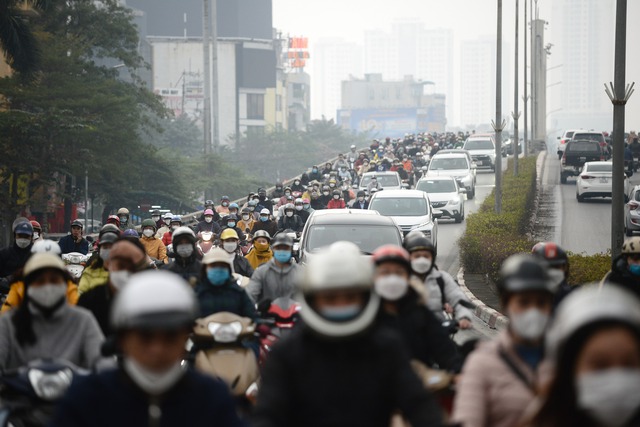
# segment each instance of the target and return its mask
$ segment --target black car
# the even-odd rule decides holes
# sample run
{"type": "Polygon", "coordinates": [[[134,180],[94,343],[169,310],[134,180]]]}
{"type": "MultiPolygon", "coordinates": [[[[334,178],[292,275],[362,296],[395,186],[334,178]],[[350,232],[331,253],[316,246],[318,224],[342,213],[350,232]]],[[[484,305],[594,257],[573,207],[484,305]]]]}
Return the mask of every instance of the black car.
{"type": "Polygon", "coordinates": [[[595,140],[579,139],[572,139],[567,145],[561,161],[561,169],[560,174],[561,183],[566,183],[568,177],[579,175],[585,163],[593,161],[605,161],[605,154],[599,142],[595,140]]]}

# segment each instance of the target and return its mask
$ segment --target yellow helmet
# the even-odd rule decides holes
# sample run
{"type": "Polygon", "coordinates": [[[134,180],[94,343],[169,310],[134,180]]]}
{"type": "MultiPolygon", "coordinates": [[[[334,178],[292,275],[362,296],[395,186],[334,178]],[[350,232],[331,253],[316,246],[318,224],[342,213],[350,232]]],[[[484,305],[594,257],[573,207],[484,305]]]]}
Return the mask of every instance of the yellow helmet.
{"type": "Polygon", "coordinates": [[[239,239],[239,237],[237,233],[234,229],[230,228],[227,228],[221,233],[220,240],[225,240],[233,238],[235,239],[239,239]]]}

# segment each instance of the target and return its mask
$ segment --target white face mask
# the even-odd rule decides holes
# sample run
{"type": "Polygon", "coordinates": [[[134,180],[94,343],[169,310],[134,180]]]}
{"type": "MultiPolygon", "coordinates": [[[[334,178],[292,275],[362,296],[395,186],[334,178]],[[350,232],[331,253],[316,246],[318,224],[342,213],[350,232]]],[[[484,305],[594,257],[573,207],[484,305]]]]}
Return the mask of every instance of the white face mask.
{"type": "Polygon", "coordinates": [[[428,259],[424,257],[420,257],[411,261],[411,265],[413,270],[417,273],[420,274],[424,274],[430,270],[432,266],[432,260],[428,259]]]}
{"type": "Polygon", "coordinates": [[[107,261],[109,257],[110,251],[110,249],[102,248],[99,250],[99,254],[100,258],[104,261],[107,261]]]}
{"type": "Polygon", "coordinates": [[[23,249],[28,247],[31,242],[31,240],[30,239],[18,238],[16,240],[16,244],[19,248],[23,249]]]}
{"type": "Polygon", "coordinates": [[[213,217],[207,216],[209,217],[205,217],[205,222],[207,223],[211,223],[213,219],[213,217]]]}
{"type": "Polygon", "coordinates": [[[284,214],[288,217],[292,217],[294,214],[294,212],[290,211],[288,211],[284,214]]]}
{"type": "Polygon", "coordinates": [[[534,308],[519,314],[510,316],[510,326],[513,332],[514,332],[521,338],[532,341],[540,339],[543,335],[549,321],[549,315],[540,311],[540,310],[534,308]]]}
{"type": "Polygon", "coordinates": [[[337,200],[341,197],[339,195],[335,195],[333,196],[334,200],[337,200]]]}
{"type": "Polygon", "coordinates": [[[180,227],[177,225],[173,225],[175,226],[171,226],[171,229],[174,231],[178,229],[180,227]]]}
{"type": "Polygon", "coordinates": [[[123,364],[124,369],[132,380],[144,391],[151,395],[158,395],[164,393],[176,384],[182,377],[185,371],[182,366],[180,361],[177,362],[166,371],[161,373],[153,372],[145,368],[131,358],[125,356],[123,364]]]}
{"type": "Polygon", "coordinates": [[[599,371],[582,374],[576,380],[577,404],[600,424],[609,427],[620,427],[626,424],[637,411],[640,406],[640,369],[608,369],[599,371]]]}
{"type": "Polygon", "coordinates": [[[242,215],[243,222],[244,221],[249,221],[250,217],[250,215],[246,214],[242,215]]]}
{"type": "Polygon", "coordinates": [[[558,288],[565,278],[564,271],[554,268],[549,268],[548,271],[549,276],[555,288],[558,288]]]}
{"type": "Polygon", "coordinates": [[[168,219],[164,219],[164,223],[168,226],[170,225],[170,218],[166,218],[168,219]]]}
{"type": "Polygon", "coordinates": [[[40,236],[39,233],[34,231],[33,235],[33,239],[34,241],[38,239],[39,239],[40,236]]]}
{"type": "Polygon", "coordinates": [[[395,301],[403,297],[407,293],[408,287],[408,281],[402,277],[397,275],[387,275],[376,279],[374,285],[375,291],[384,299],[392,301],[395,301]]]}
{"type": "Polygon", "coordinates": [[[224,250],[228,252],[228,253],[232,253],[236,251],[238,246],[238,243],[236,242],[223,242],[223,246],[224,250]]]}
{"type": "Polygon", "coordinates": [[[148,238],[151,238],[154,234],[155,233],[153,229],[146,229],[143,231],[143,235],[148,238]]]}
{"type": "Polygon", "coordinates": [[[60,302],[66,296],[67,284],[44,284],[46,285],[34,286],[29,286],[27,291],[29,298],[39,305],[43,307],[49,308],[60,302]]]}
{"type": "Polygon", "coordinates": [[[358,201],[360,202],[364,202],[365,198],[363,196],[359,196],[361,197],[358,197],[358,201]]]}
{"type": "Polygon", "coordinates": [[[307,210],[310,208],[310,204],[304,204],[303,207],[306,211],[307,210]]]}
{"type": "Polygon", "coordinates": [[[297,211],[301,211],[303,208],[303,206],[301,205],[296,205],[295,208],[297,211]]]}
{"type": "Polygon", "coordinates": [[[179,256],[183,258],[187,258],[191,256],[193,253],[194,249],[192,245],[190,244],[181,244],[176,247],[176,251],[179,256]]]}
{"type": "Polygon", "coordinates": [[[121,271],[109,271],[109,278],[111,283],[115,288],[119,290],[123,288],[126,284],[131,276],[131,272],[125,270],[121,271]]]}

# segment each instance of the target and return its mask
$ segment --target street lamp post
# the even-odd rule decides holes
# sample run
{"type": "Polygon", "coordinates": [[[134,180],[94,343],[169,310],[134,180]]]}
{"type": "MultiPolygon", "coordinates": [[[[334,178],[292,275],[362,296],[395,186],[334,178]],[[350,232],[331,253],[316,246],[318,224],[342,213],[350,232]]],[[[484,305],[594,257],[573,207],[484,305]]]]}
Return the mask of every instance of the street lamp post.
{"type": "Polygon", "coordinates": [[[523,33],[524,37],[524,93],[523,97],[524,105],[524,118],[523,151],[525,158],[528,153],[528,103],[529,99],[528,90],[528,55],[527,32],[527,2],[530,0],[525,0],[524,9],[524,29],[523,33]]]}
{"type": "Polygon", "coordinates": [[[496,56],[496,114],[495,121],[492,121],[492,126],[495,132],[495,190],[495,204],[494,208],[496,213],[501,213],[502,207],[502,151],[501,147],[502,143],[502,130],[504,129],[505,123],[502,117],[502,38],[502,0],[497,0],[497,23],[496,56]]]}
{"type": "Polygon", "coordinates": [[[519,61],[519,0],[516,0],[515,9],[515,58],[514,89],[514,108],[512,115],[514,126],[514,135],[512,139],[513,148],[514,156],[514,176],[518,176],[519,137],[518,123],[520,115],[518,101],[519,92],[518,88],[519,80],[519,68],[518,70],[519,61]],[[515,143],[513,140],[515,137],[515,143]]]}

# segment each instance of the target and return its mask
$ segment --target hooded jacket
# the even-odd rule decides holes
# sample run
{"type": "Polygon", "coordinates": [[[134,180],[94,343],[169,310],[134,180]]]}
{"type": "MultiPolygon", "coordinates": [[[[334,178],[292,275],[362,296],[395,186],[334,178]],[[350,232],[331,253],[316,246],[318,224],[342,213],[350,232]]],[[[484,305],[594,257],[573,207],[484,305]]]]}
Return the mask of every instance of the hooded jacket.
{"type": "Polygon", "coordinates": [[[247,288],[247,292],[256,303],[266,300],[272,301],[280,297],[293,297],[296,289],[294,283],[295,274],[298,268],[298,264],[288,264],[281,268],[275,264],[275,259],[272,259],[256,269],[247,288]]]}
{"type": "Polygon", "coordinates": [[[460,287],[452,277],[448,273],[441,271],[434,265],[424,280],[427,302],[427,306],[439,320],[444,321],[443,306],[443,297],[439,283],[439,279],[443,282],[444,296],[444,301],[452,306],[455,312],[455,317],[458,321],[464,318],[471,320],[474,318],[473,313],[468,309],[457,303],[461,300],[468,300],[466,296],[460,287]]]}
{"type": "Polygon", "coordinates": [[[238,286],[233,276],[228,279],[226,283],[217,286],[212,284],[207,278],[204,272],[200,283],[196,289],[196,294],[200,309],[200,317],[205,317],[218,312],[230,312],[240,316],[250,318],[254,320],[258,317],[253,303],[245,291],[245,290],[238,286]]]}
{"type": "Polygon", "coordinates": [[[253,248],[245,257],[245,258],[250,264],[254,270],[254,274],[257,268],[263,264],[266,263],[273,258],[273,253],[269,244],[267,244],[265,250],[259,250],[254,243],[253,248]]]}
{"type": "Polygon", "coordinates": [[[344,200],[340,199],[336,200],[332,198],[328,203],[327,205],[327,209],[342,209],[346,208],[346,206],[344,200]]]}
{"type": "Polygon", "coordinates": [[[95,287],[103,284],[108,282],[109,276],[109,272],[105,269],[104,265],[99,267],[93,264],[85,268],[80,279],[78,287],[78,292],[81,294],[86,292],[95,287]]]}
{"type": "Polygon", "coordinates": [[[140,240],[144,247],[148,256],[157,260],[162,261],[167,264],[168,261],[167,252],[165,244],[159,239],[155,237],[149,238],[143,235],[140,240]]]}
{"type": "Polygon", "coordinates": [[[288,229],[292,230],[296,232],[302,232],[304,226],[304,222],[299,215],[294,213],[292,217],[283,216],[279,218],[278,223],[278,227],[279,231],[287,230],[288,229]]]}

